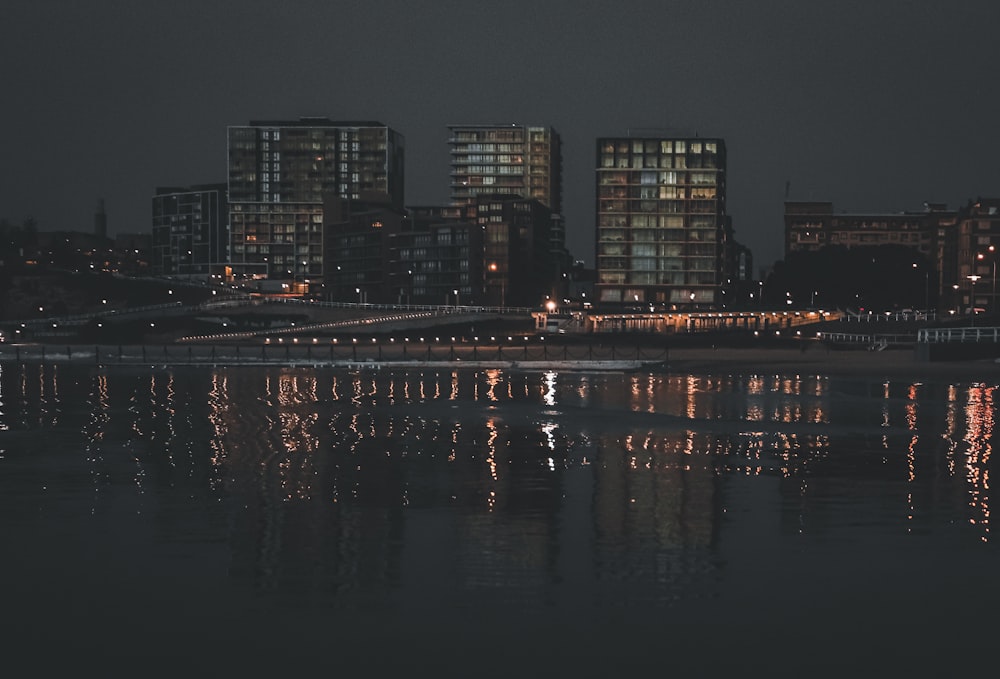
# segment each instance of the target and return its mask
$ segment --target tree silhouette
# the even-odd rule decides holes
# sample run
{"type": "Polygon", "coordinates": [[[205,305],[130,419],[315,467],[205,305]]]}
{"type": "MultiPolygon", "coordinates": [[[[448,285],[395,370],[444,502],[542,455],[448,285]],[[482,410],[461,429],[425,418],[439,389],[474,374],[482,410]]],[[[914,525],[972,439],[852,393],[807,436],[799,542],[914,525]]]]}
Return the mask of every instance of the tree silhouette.
{"type": "Polygon", "coordinates": [[[808,306],[862,310],[882,310],[933,307],[936,303],[936,292],[929,283],[937,278],[931,260],[911,247],[896,245],[862,247],[830,246],[815,252],[795,252],[776,264],[765,284],[765,302],[772,306],[785,305],[788,298],[796,308],[808,306]]]}

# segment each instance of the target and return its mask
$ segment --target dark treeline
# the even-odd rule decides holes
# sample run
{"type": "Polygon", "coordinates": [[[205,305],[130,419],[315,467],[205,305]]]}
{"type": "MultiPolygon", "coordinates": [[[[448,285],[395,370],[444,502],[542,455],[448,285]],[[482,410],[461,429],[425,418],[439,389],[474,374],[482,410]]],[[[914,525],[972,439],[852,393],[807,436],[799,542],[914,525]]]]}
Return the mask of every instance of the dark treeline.
{"type": "Polygon", "coordinates": [[[36,248],[38,241],[38,223],[33,217],[26,217],[20,225],[15,225],[5,218],[0,218],[0,257],[6,262],[13,255],[21,254],[27,248],[36,248]]]}
{"type": "Polygon", "coordinates": [[[797,252],[776,263],[763,288],[765,304],[783,306],[789,298],[796,309],[804,306],[876,311],[907,308],[919,309],[934,308],[937,303],[937,272],[929,258],[910,247],[899,245],[864,247],[828,246],[817,252],[797,252]]]}

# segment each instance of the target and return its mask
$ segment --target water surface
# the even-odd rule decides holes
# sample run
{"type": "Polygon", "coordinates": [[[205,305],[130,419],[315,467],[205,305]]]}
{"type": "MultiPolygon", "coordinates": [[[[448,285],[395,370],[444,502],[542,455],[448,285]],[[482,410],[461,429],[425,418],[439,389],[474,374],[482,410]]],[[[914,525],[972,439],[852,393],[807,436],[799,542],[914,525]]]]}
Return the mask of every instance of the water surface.
{"type": "Polygon", "coordinates": [[[456,676],[556,673],[597,676],[649,669],[724,674],[756,668],[775,672],[947,670],[984,658],[998,622],[997,545],[992,534],[990,480],[996,385],[791,375],[729,376],[561,372],[199,368],[154,369],[3,365],[0,380],[0,532],[4,537],[5,639],[38,662],[212,662],[226,668],[352,667],[369,676],[433,670],[456,676]]]}

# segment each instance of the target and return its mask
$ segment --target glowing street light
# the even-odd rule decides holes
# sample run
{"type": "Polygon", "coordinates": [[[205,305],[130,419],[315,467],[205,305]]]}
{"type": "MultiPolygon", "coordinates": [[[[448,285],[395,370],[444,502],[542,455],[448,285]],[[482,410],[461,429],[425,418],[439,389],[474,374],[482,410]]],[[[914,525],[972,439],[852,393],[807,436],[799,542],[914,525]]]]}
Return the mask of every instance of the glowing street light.
{"type": "Polygon", "coordinates": [[[970,306],[969,308],[971,320],[971,325],[975,327],[975,316],[976,312],[975,299],[975,288],[976,282],[982,277],[974,274],[966,277],[971,281],[970,298],[970,306]]]}

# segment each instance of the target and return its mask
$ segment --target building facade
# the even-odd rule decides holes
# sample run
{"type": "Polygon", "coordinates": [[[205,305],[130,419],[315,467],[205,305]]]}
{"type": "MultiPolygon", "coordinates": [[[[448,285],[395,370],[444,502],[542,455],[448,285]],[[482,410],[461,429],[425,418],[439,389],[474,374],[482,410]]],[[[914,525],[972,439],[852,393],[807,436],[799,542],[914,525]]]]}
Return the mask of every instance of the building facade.
{"type": "Polygon", "coordinates": [[[785,255],[799,251],[816,251],[828,246],[856,247],[886,245],[902,245],[912,248],[927,257],[931,257],[935,238],[935,216],[942,213],[928,209],[923,212],[905,212],[881,214],[835,214],[831,202],[785,202],[785,255]]]}
{"type": "Polygon", "coordinates": [[[562,157],[560,136],[553,128],[540,126],[498,125],[449,125],[451,150],[450,173],[451,204],[455,205],[475,203],[479,196],[502,194],[537,200],[555,213],[562,214],[562,157]]]}
{"type": "Polygon", "coordinates": [[[554,282],[572,267],[572,258],[566,249],[566,226],[562,216],[562,152],[560,135],[551,127],[510,125],[453,125],[449,127],[451,151],[451,205],[472,207],[468,217],[481,227],[483,241],[482,260],[470,265],[483,272],[484,304],[534,306],[550,295],[560,295],[554,282]]]}
{"type": "Polygon", "coordinates": [[[295,293],[307,293],[310,287],[321,284],[324,276],[324,200],[329,194],[350,200],[382,202],[400,211],[404,202],[404,141],[402,135],[381,123],[372,121],[336,122],[326,118],[302,118],[296,121],[251,121],[249,125],[228,127],[228,189],[231,248],[230,257],[234,270],[245,276],[287,281],[295,293]]]}
{"type": "Polygon", "coordinates": [[[152,201],[152,226],[150,260],[151,270],[154,275],[173,276],[203,276],[209,274],[214,265],[222,265],[228,261],[228,211],[225,184],[207,184],[184,187],[158,187],[152,201]]]}
{"type": "Polygon", "coordinates": [[[564,285],[560,272],[564,269],[562,257],[553,257],[552,230],[560,227],[558,217],[539,201],[503,194],[478,196],[472,204],[453,206],[422,206],[408,208],[409,227],[396,239],[393,249],[391,269],[397,296],[424,304],[450,304],[458,298],[464,305],[538,307],[548,298],[561,298],[564,285]]]}
{"type": "Polygon", "coordinates": [[[392,251],[393,263],[391,269],[392,289],[402,304],[461,305],[481,306],[485,304],[482,263],[483,242],[481,229],[472,221],[462,219],[424,220],[418,217],[412,230],[400,234],[393,243],[392,251]]]}
{"type": "Polygon", "coordinates": [[[959,313],[983,313],[996,314],[1000,309],[997,304],[997,259],[1000,255],[1000,199],[976,198],[959,211],[956,226],[956,250],[957,264],[955,268],[956,278],[951,284],[956,294],[955,302],[959,313]]]}
{"type": "Polygon", "coordinates": [[[384,304],[396,302],[391,278],[392,246],[396,235],[409,228],[407,214],[384,203],[352,200],[329,194],[324,204],[324,222],[325,244],[324,268],[326,272],[321,288],[312,285],[314,295],[332,301],[357,303],[384,304]]]}
{"type": "Polygon", "coordinates": [[[569,264],[561,253],[552,247],[552,231],[561,228],[561,219],[538,200],[514,198],[503,195],[480,195],[476,205],[476,221],[483,233],[483,266],[486,303],[503,306],[538,307],[548,298],[561,299],[563,295],[560,276],[569,269],[569,264]]]}
{"type": "Polygon", "coordinates": [[[597,139],[596,188],[596,303],[603,306],[679,309],[710,308],[719,305],[727,278],[724,253],[725,241],[731,236],[726,211],[726,151],[724,141],[718,138],[618,137],[597,139]]]}

